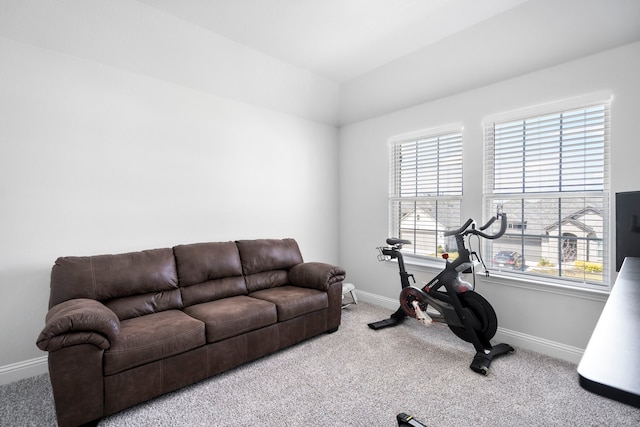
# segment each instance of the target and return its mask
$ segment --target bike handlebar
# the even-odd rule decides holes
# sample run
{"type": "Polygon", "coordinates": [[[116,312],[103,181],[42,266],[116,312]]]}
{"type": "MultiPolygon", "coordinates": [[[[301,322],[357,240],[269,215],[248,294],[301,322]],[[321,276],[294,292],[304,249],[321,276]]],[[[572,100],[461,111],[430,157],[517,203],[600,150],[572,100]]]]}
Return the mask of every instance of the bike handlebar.
{"type": "Polygon", "coordinates": [[[461,234],[463,232],[473,223],[473,219],[469,218],[460,228],[455,230],[446,231],[442,234],[445,236],[449,236],[461,234]]]}
{"type": "Polygon", "coordinates": [[[472,234],[477,235],[484,238],[492,240],[501,237],[505,233],[507,226],[507,215],[503,213],[499,213],[494,217],[493,217],[484,225],[477,229],[475,227],[468,229],[469,226],[473,223],[473,219],[469,219],[458,229],[444,232],[444,236],[463,235],[472,234]],[[480,230],[484,230],[491,226],[499,217],[501,222],[500,230],[496,234],[492,235],[487,235],[480,230]]]}
{"type": "Polygon", "coordinates": [[[497,217],[491,217],[491,219],[484,225],[480,227],[479,228],[480,231],[482,231],[488,228],[489,227],[496,221],[497,217]]]}

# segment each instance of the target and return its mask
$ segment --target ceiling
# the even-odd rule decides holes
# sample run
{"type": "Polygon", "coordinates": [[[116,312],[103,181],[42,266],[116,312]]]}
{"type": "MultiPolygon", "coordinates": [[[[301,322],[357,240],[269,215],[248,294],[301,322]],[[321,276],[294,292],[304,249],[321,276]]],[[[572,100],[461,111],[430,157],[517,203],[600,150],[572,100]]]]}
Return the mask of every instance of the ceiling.
{"type": "Polygon", "coordinates": [[[399,58],[442,40],[526,2],[525,0],[262,0],[138,0],[143,3],[279,59],[306,69],[339,83],[343,83],[399,58]]]}

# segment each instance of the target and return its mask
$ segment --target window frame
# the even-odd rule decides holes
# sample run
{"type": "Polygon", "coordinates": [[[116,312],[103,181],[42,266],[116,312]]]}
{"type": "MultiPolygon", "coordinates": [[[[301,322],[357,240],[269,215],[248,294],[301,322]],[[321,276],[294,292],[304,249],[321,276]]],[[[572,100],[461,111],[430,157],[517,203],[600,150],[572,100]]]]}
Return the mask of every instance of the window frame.
{"type": "MultiPolygon", "coordinates": [[[[502,199],[506,202],[520,200],[524,211],[525,200],[538,199],[549,200],[558,199],[558,221],[563,221],[563,217],[562,200],[595,198],[600,200],[600,213],[602,217],[601,237],[595,246],[598,255],[602,257],[602,281],[587,280],[587,273],[580,279],[563,276],[560,265],[557,275],[538,274],[534,272],[499,270],[492,268],[496,274],[533,282],[541,282],[556,286],[605,291],[609,290],[612,271],[611,242],[610,189],[611,170],[609,162],[611,145],[611,132],[610,128],[612,96],[603,92],[499,114],[485,118],[482,123],[485,166],[483,173],[483,210],[487,218],[495,213],[496,201],[502,199]],[[543,116],[566,113],[576,110],[587,109],[595,106],[603,106],[604,123],[603,128],[603,149],[602,160],[603,166],[602,189],[595,191],[564,191],[560,188],[556,191],[527,191],[523,173],[523,190],[519,192],[495,192],[495,133],[496,124],[530,120],[543,116]]],[[[495,245],[499,246],[500,242],[484,241],[483,252],[489,256],[493,255],[495,245]]],[[[524,248],[525,240],[530,236],[523,228],[517,229],[507,229],[507,233],[518,231],[524,248]]],[[[525,224],[532,218],[523,213],[519,218],[510,217],[509,222],[525,224]]],[[[558,241],[569,239],[571,236],[558,235],[558,241]]],[[[588,235],[584,242],[589,248],[590,239],[588,235]]],[[[561,257],[565,253],[558,252],[556,256],[561,257]]],[[[569,266],[570,261],[561,260],[569,266]]],[[[487,264],[492,265],[491,258],[487,264]]]]}
{"type": "MultiPolygon", "coordinates": [[[[446,229],[459,226],[461,215],[461,209],[463,194],[463,144],[464,130],[461,122],[393,136],[388,139],[389,159],[388,226],[389,236],[407,238],[412,241],[412,245],[405,245],[402,250],[403,254],[411,261],[419,263],[439,260],[439,255],[441,250],[449,249],[442,234],[446,229]],[[401,194],[407,190],[402,184],[401,161],[398,157],[398,146],[416,144],[420,141],[438,139],[438,150],[436,157],[453,147],[440,147],[440,139],[453,138],[452,144],[458,146],[457,171],[454,164],[454,172],[458,173],[453,178],[453,188],[447,185],[444,191],[438,187],[435,192],[423,195],[413,194],[414,195],[401,194]],[[405,203],[413,203],[414,217],[420,218],[422,210],[418,213],[419,209],[427,208],[434,209],[438,212],[446,212],[452,203],[455,205],[455,212],[457,216],[454,220],[448,219],[448,225],[440,224],[436,217],[434,222],[436,229],[425,232],[427,237],[430,231],[435,231],[433,250],[433,254],[427,249],[423,249],[422,242],[432,238],[426,237],[416,240],[416,235],[421,231],[414,221],[413,238],[409,238],[402,230],[409,230],[402,227],[403,219],[402,210],[405,203]]],[[[452,174],[435,172],[436,185],[445,178],[451,178],[452,174]]],[[[416,181],[420,172],[416,172],[416,181]]],[[[416,192],[420,184],[416,183],[416,192]]]]}

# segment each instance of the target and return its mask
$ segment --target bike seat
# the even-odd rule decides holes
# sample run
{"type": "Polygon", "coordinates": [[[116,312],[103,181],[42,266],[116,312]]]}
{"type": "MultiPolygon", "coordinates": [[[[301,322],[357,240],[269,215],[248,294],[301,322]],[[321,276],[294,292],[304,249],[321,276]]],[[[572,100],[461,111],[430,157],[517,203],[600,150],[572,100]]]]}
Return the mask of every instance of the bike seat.
{"type": "Polygon", "coordinates": [[[411,245],[412,243],[411,241],[397,238],[387,238],[386,241],[387,244],[392,245],[398,245],[398,244],[402,245],[406,244],[411,245]]]}

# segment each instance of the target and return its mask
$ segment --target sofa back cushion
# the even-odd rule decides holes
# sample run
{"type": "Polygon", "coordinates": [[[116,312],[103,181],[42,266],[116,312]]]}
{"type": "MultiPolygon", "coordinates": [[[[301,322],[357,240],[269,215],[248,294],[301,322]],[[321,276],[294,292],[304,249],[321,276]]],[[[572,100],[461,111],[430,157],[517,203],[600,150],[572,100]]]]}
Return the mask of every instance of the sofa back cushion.
{"type": "Polygon", "coordinates": [[[257,240],[240,240],[236,242],[239,251],[248,291],[253,292],[264,289],[288,284],[288,271],[291,267],[304,262],[297,243],[294,239],[259,239],[257,240]]]}
{"type": "Polygon", "coordinates": [[[105,255],[81,257],[62,257],[57,259],[52,269],[51,282],[50,307],[72,298],[88,298],[100,301],[116,313],[121,320],[161,311],[183,307],[179,289],[175,262],[172,249],[165,248],[113,255],[105,255]]]}
{"type": "Polygon", "coordinates": [[[201,243],[176,246],[174,250],[180,286],[184,305],[187,306],[228,297],[247,294],[247,290],[242,272],[242,268],[238,248],[234,242],[215,242],[211,243],[201,243]]]}

